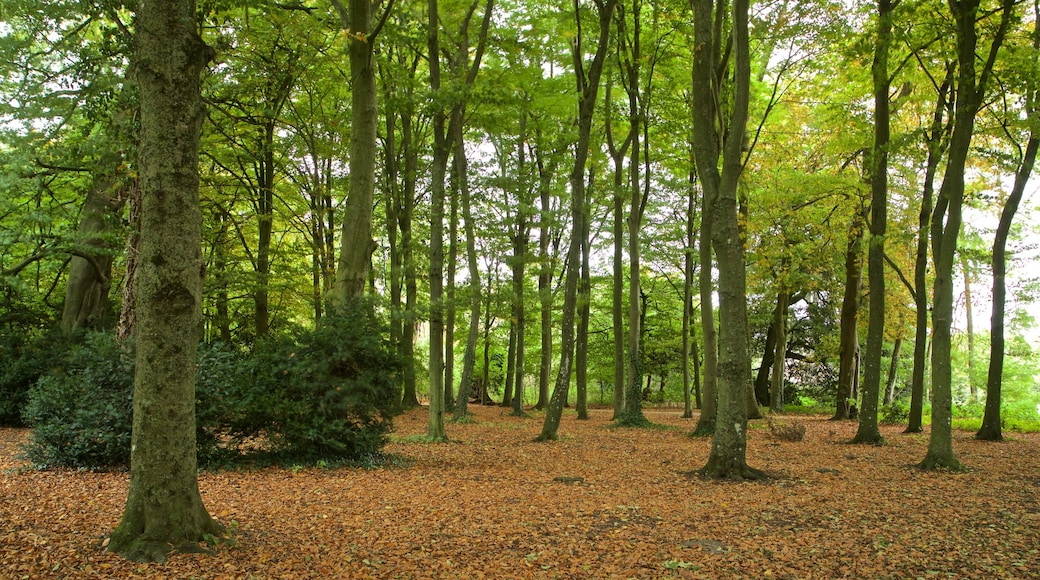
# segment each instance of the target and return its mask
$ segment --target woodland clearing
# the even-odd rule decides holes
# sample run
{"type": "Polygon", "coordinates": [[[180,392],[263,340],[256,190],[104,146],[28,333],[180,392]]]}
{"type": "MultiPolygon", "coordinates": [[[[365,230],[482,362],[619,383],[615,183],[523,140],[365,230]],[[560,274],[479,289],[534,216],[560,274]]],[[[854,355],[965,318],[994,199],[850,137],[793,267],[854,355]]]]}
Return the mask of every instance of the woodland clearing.
{"type": "Polygon", "coordinates": [[[774,439],[763,421],[752,422],[748,439],[748,463],[774,476],[764,483],[710,482],[690,473],[706,463],[711,439],[687,437],[695,423],[674,409],[646,409],[647,417],[662,428],[612,429],[609,410],[591,410],[591,420],[579,421],[567,410],[556,443],[534,443],[543,415],[517,418],[503,408],[470,406],[474,423],[447,425],[451,444],[424,443],[427,410],[417,408],[395,419],[396,431],[386,451],[403,459],[400,467],[375,469],[265,468],[201,473],[198,481],[209,512],[232,530],[233,542],[216,546],[214,555],[174,555],[164,564],[137,564],[103,551],[104,538],[116,526],[126,500],[127,472],[30,471],[17,456],[26,430],[0,429],[0,578],[576,578],[1040,578],[1040,435],[1012,433],[1004,444],[974,441],[970,432],[955,431],[954,449],[968,472],[925,472],[912,467],[926,454],[927,434],[901,434],[902,426],[882,426],[886,446],[849,446],[857,424],[818,417],[786,417],[807,426],[804,442],[774,439]]]}

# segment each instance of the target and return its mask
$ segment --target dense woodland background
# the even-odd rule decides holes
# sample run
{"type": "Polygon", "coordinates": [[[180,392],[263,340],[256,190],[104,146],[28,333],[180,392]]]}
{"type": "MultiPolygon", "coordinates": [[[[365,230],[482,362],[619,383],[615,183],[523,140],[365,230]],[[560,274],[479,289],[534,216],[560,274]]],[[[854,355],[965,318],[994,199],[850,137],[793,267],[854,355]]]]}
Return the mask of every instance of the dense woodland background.
{"type": "MultiPolygon", "coordinates": [[[[405,407],[442,395],[450,411],[455,399],[547,407],[553,374],[564,363],[575,372],[567,403],[613,405],[620,414],[637,400],[701,408],[706,379],[704,355],[716,350],[715,285],[696,155],[698,96],[694,8],[686,1],[636,0],[544,4],[511,0],[436,4],[383,1],[369,6],[365,26],[351,26],[361,2],[205,2],[197,3],[197,32],[217,55],[201,78],[206,111],[200,147],[204,280],[202,341],[248,352],[263,340],[298,334],[328,317],[338,295],[368,294],[389,323],[385,340],[405,360],[395,386],[405,407]],[[357,45],[369,51],[368,67],[357,66],[357,45]],[[567,296],[567,271],[575,275],[575,297],[567,296]]],[[[929,333],[934,263],[933,206],[944,209],[941,188],[958,108],[975,87],[965,87],[957,24],[945,3],[906,0],[897,3],[759,2],[750,6],[748,118],[742,135],[728,135],[737,85],[732,21],[725,3],[716,7],[710,66],[713,133],[721,146],[739,141],[738,219],[746,270],[747,338],[755,373],[748,379],[762,407],[824,406],[837,417],[856,416],[861,377],[879,384],[882,420],[927,422],[929,333]],[[883,313],[875,365],[858,363],[872,308],[883,313]],[[883,249],[883,301],[875,302],[865,265],[869,248],[883,249]],[[891,122],[887,141],[878,141],[878,86],[891,122]],[[878,150],[887,152],[883,204],[876,203],[878,150]],[[888,65],[875,74],[883,46],[888,65]]],[[[53,346],[88,329],[132,335],[136,239],[138,94],[133,80],[133,5],[20,0],[5,2],[0,25],[0,164],[0,341],[4,350],[4,422],[19,423],[26,385],[45,372],[53,346]]],[[[1024,190],[1035,152],[1037,59],[1036,6],[1022,2],[983,2],[974,17],[981,91],[964,171],[964,226],[955,240],[956,326],[950,354],[955,415],[981,420],[993,336],[1007,337],[1002,371],[1005,423],[1037,421],[1032,306],[1036,300],[1035,227],[1026,207],[1009,225],[1007,256],[994,261],[995,224],[1012,197],[1017,174],[1024,190]],[[1008,295],[992,297],[995,263],[1008,264],[1008,295]],[[1006,327],[990,332],[990,303],[1007,305],[1006,327]]]]}

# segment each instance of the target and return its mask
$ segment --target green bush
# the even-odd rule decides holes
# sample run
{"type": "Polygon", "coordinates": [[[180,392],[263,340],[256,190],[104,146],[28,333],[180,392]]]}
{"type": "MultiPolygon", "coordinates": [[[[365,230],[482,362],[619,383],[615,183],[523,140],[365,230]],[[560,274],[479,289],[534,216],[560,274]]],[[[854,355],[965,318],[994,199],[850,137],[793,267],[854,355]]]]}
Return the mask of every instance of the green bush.
{"type": "Polygon", "coordinates": [[[359,303],[337,315],[326,318],[316,330],[302,333],[295,340],[277,339],[256,344],[243,379],[255,388],[240,390],[246,396],[240,406],[243,413],[233,425],[232,432],[241,438],[258,437],[268,440],[270,452],[276,457],[297,461],[356,459],[377,452],[386,441],[398,403],[395,375],[403,367],[386,343],[384,326],[368,303],[359,303]]]}
{"type": "MultiPolygon", "coordinates": [[[[384,324],[364,302],[341,315],[327,318],[316,330],[298,332],[295,337],[272,338],[257,343],[250,352],[223,345],[200,345],[197,361],[196,418],[199,465],[224,465],[245,458],[300,463],[371,459],[388,439],[399,398],[395,377],[402,365],[386,344],[384,324]]],[[[25,453],[37,467],[106,468],[128,465],[132,424],[133,357],[108,334],[88,334],[83,344],[69,348],[60,368],[42,377],[30,390],[24,418],[34,429],[25,453]]]]}
{"type": "Polygon", "coordinates": [[[58,334],[36,335],[18,331],[0,333],[0,426],[21,427],[25,425],[22,416],[30,388],[49,370],[58,365],[69,345],[58,334]]]}
{"type": "Polygon", "coordinates": [[[81,344],[70,344],[58,367],[44,375],[29,390],[23,418],[33,429],[25,451],[28,458],[34,465],[45,468],[61,467],[94,469],[125,466],[129,464],[132,413],[133,355],[119,345],[110,333],[87,333],[81,344]]]}
{"type": "Polygon", "coordinates": [[[897,399],[881,407],[878,415],[879,423],[893,425],[909,423],[910,409],[909,401],[902,399],[897,399]]]}

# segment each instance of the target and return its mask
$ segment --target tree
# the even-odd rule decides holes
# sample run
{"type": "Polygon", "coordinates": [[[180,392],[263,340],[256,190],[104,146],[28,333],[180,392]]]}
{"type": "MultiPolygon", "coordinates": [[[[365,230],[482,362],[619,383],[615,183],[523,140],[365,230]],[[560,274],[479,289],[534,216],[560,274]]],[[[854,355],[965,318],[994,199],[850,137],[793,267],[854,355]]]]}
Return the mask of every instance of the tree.
{"type": "Polygon", "coordinates": [[[140,4],[137,19],[136,73],[141,105],[140,151],[139,156],[142,193],[140,261],[136,273],[137,303],[137,347],[130,482],[127,503],[121,521],[110,537],[109,550],[138,561],[164,561],[169,551],[197,551],[205,536],[222,534],[222,527],[210,517],[202,503],[197,481],[195,411],[195,358],[201,319],[202,268],[198,168],[199,131],[204,114],[200,90],[200,74],[215,54],[196,33],[194,1],[188,0],[150,0],[140,4]]]}
{"type": "Polygon", "coordinates": [[[742,152],[748,114],[750,86],[750,57],[748,33],[748,1],[734,0],[732,11],[732,26],[734,61],[733,103],[724,138],[720,139],[716,116],[721,78],[712,67],[712,54],[726,43],[712,14],[721,19],[725,1],[714,4],[709,0],[693,0],[696,45],[692,92],[695,106],[694,127],[696,142],[694,151],[698,175],[707,195],[715,200],[713,211],[702,219],[713,221],[712,246],[716,254],[719,273],[719,303],[720,325],[717,385],[718,408],[711,453],[700,473],[711,478],[760,479],[765,474],[748,466],[746,462],[747,413],[746,392],[750,376],[750,360],[747,331],[748,325],[745,258],[737,208],[737,189],[744,162],[742,152]]]}
{"type": "MultiPolygon", "coordinates": [[[[1007,267],[1006,246],[1011,226],[1023,196],[1026,185],[1032,173],[1040,143],[1040,117],[1037,110],[1040,105],[1040,90],[1034,70],[1027,76],[1025,102],[1026,120],[1028,124],[1026,148],[1020,154],[1020,159],[1011,191],[1002,209],[994,239],[991,263],[993,276],[992,309],[990,339],[990,357],[987,377],[985,410],[982,424],[976,435],[977,439],[995,441],[1003,440],[1001,424],[1001,393],[1005,347],[1006,273],[1007,267]]],[[[1032,35],[1032,48],[1034,56],[1040,49],[1040,4],[1034,2],[1034,29],[1032,35]]]]}
{"type": "Polygon", "coordinates": [[[885,238],[887,228],[888,190],[888,161],[890,142],[890,98],[889,93],[891,82],[888,64],[895,8],[899,5],[899,0],[879,0],[877,4],[877,34],[872,72],[875,105],[874,142],[870,157],[870,169],[871,193],[868,253],[869,313],[865,370],[858,430],[853,439],[854,443],[880,444],[884,441],[878,428],[877,412],[881,378],[881,353],[884,341],[885,319],[885,238]]]}
{"type": "Polygon", "coordinates": [[[965,185],[966,162],[973,135],[976,116],[981,108],[997,56],[1013,16],[1014,0],[1002,0],[999,25],[991,41],[988,53],[981,69],[976,74],[979,0],[950,0],[949,8],[954,20],[958,68],[954,125],[947,155],[947,164],[931,222],[931,243],[935,272],[932,319],[933,339],[931,362],[932,368],[932,426],[927,454],[919,466],[925,469],[945,468],[957,470],[964,468],[954,455],[952,445],[951,327],[953,314],[953,289],[952,278],[955,260],[957,240],[961,227],[965,185]]]}
{"type": "Polygon", "coordinates": [[[574,351],[574,325],[580,269],[582,238],[586,233],[584,222],[588,218],[587,214],[585,186],[585,172],[590,149],[592,124],[599,87],[608,49],[612,17],[618,0],[595,0],[599,26],[596,50],[586,72],[585,57],[582,45],[580,0],[574,0],[574,16],[579,30],[572,47],[572,52],[578,97],[578,141],[575,146],[575,159],[570,175],[571,197],[570,205],[571,223],[571,236],[566,261],[564,303],[562,312],[560,362],[552,395],[548,404],[542,430],[536,441],[556,440],[563,408],[570,385],[571,368],[574,351]]]}
{"type": "Polygon", "coordinates": [[[337,305],[344,305],[363,294],[371,266],[371,256],[376,247],[372,234],[372,211],[375,187],[376,140],[378,121],[376,67],[373,56],[377,37],[392,9],[394,0],[389,0],[378,22],[372,25],[372,2],[368,0],[350,0],[348,9],[338,0],[332,0],[348,38],[350,69],[352,82],[351,97],[351,113],[350,180],[348,197],[343,210],[341,247],[334,291],[331,298],[337,305]]]}

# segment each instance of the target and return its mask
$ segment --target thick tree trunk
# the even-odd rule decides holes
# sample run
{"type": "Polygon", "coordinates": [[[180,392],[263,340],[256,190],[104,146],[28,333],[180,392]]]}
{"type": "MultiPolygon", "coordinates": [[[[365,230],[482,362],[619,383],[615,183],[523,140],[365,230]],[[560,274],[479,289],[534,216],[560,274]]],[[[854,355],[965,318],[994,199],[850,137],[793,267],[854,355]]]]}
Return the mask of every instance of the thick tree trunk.
{"type": "Polygon", "coordinates": [[[136,273],[137,302],[136,363],[130,484],[125,511],[109,542],[109,550],[138,561],[162,561],[173,551],[198,551],[205,536],[222,534],[222,527],[210,517],[202,503],[197,478],[195,427],[195,353],[201,330],[202,267],[198,163],[199,131],[204,114],[200,91],[200,74],[214,54],[195,32],[195,6],[190,0],[150,0],[140,4],[137,15],[136,66],[141,105],[139,162],[142,189],[140,261],[136,273]]]}
{"type": "Polygon", "coordinates": [[[95,175],[81,211],[76,234],[79,241],[79,255],[74,255],[71,260],[60,327],[64,333],[71,334],[81,328],[113,324],[109,301],[109,293],[111,285],[111,271],[114,258],[114,249],[108,241],[108,234],[118,230],[122,211],[126,203],[129,189],[118,182],[126,177],[115,174],[115,160],[109,164],[103,158],[99,163],[103,166],[95,175]]]}
{"type": "MultiPolygon", "coordinates": [[[[747,331],[748,323],[745,259],[738,215],[737,198],[738,180],[743,167],[742,144],[747,122],[750,90],[750,61],[748,31],[748,0],[734,0],[732,15],[732,39],[734,55],[733,107],[722,148],[720,173],[717,131],[713,115],[712,84],[714,77],[708,50],[697,51],[694,58],[694,104],[698,109],[705,108],[709,118],[698,112],[694,119],[694,129],[700,143],[695,152],[698,173],[706,190],[715,192],[715,207],[710,217],[714,222],[712,245],[718,258],[720,331],[717,382],[718,405],[714,436],[709,457],[700,474],[714,478],[758,479],[764,477],[763,473],[748,466],[746,461],[747,417],[747,390],[751,374],[747,331]]],[[[711,0],[693,0],[695,39],[700,46],[721,46],[725,41],[713,28],[711,0]]]]}
{"type": "Polygon", "coordinates": [[[351,126],[349,191],[343,212],[341,246],[332,301],[334,305],[341,306],[363,295],[371,266],[371,257],[376,248],[372,235],[373,207],[375,184],[378,115],[375,64],[373,59],[375,38],[371,35],[371,0],[349,0],[349,20],[337,1],[333,0],[340,9],[342,23],[348,32],[351,85],[351,126]]]}

